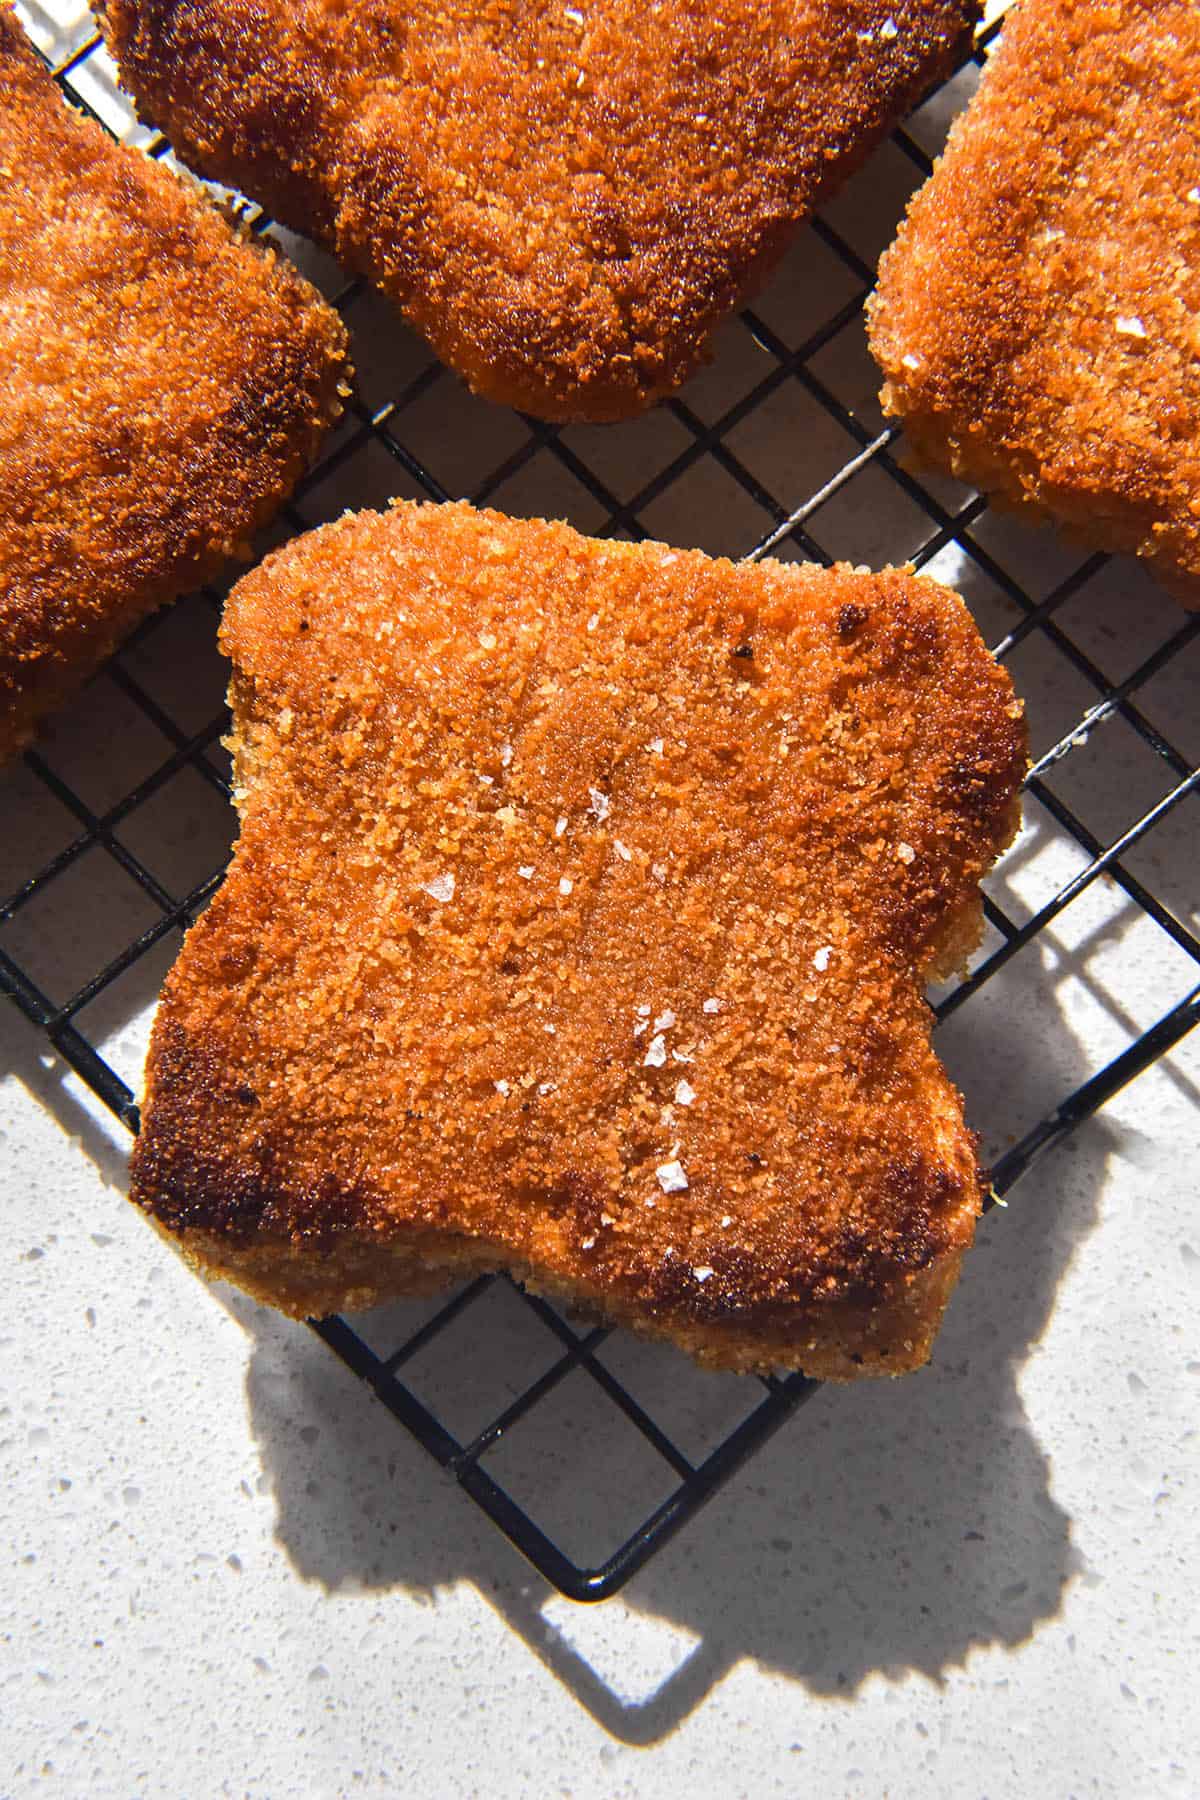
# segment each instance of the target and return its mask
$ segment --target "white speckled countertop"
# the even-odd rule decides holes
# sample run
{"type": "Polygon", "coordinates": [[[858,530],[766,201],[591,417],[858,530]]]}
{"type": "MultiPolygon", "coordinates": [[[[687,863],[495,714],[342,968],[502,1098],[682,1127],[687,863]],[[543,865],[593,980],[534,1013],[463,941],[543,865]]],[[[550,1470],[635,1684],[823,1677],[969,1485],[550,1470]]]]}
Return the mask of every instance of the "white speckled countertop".
{"type": "MultiPolygon", "coordinates": [[[[1185,1042],[1034,1168],[983,1226],[929,1370],[900,1382],[821,1392],[613,1602],[583,1609],[556,1597],[311,1332],[193,1278],[125,1203],[123,1131],[17,1011],[0,1000],[0,1174],[5,1204],[0,1430],[5,1525],[0,1613],[0,1795],[461,1796],[812,1796],[814,1800],[1018,1800],[1097,1795],[1128,1800],[1200,1794],[1194,1589],[1197,1552],[1200,1033],[1185,1042]]],[[[1184,996],[1195,966],[1113,883],[1098,879],[956,1014],[937,1038],[992,1157],[1184,996]]],[[[63,999],[157,915],[98,842],[0,930],[0,948],[63,999]]],[[[46,766],[100,814],[157,767],[171,747],[122,686],[103,676],[42,741],[46,766]]],[[[589,1554],[642,1478],[617,1437],[592,1442],[595,1485],[579,1491],[579,1437],[611,1426],[561,1411],[521,1427],[551,1518],[589,1554]]],[[[1049,779],[1102,843],[1111,842],[1175,780],[1122,718],[1077,741],[1049,779]]],[[[1075,644],[1119,681],[1180,626],[1183,615],[1134,569],[1110,564],[1053,615],[1075,644]]],[[[182,894],[218,863],[233,831],[226,805],[188,769],[115,828],[170,892],[182,894]]],[[[526,1381],[545,1354],[516,1299],[498,1287],[422,1378],[452,1416],[526,1381]]],[[[837,469],[851,447],[797,384],[776,392],[727,435],[740,464],[795,501],[837,469]]],[[[207,722],[224,685],[206,606],[185,601],[121,665],[188,732],[207,722]]],[[[404,420],[448,486],[465,492],[528,431],[443,378],[412,401],[404,420]]],[[[713,550],[745,551],[770,524],[751,491],[707,455],[644,509],[648,529],[713,550]]],[[[616,1337],[604,1355],[683,1432],[727,1428],[740,1386],[616,1337]]],[[[830,552],[870,561],[911,554],[924,522],[869,468],[813,522],[830,552]]],[[[79,1025],[135,1091],[156,987],[179,942],[172,934],[82,1008],[79,1025]]],[[[37,773],[21,764],[0,776],[0,899],[79,830],[37,773]]],[[[1041,752],[1073,731],[1097,696],[1050,635],[1033,631],[1009,659],[1041,752]]],[[[1010,918],[1025,920],[1087,861],[1034,800],[1024,835],[989,886],[1010,918]]],[[[571,451],[629,495],[687,442],[680,422],[663,410],[631,427],[565,434],[571,451]]],[[[845,275],[809,232],[760,302],[761,315],[793,340],[846,297],[845,275]]],[[[1129,853],[1125,866],[1196,927],[1195,793],[1129,853]]],[[[888,147],[829,212],[865,258],[885,243],[916,172],[888,147]]],[[[1138,706],[1194,760],[1200,749],[1200,638],[1138,689],[1138,706]]],[[[365,392],[390,394],[423,367],[425,353],[366,295],[351,317],[365,392]]],[[[604,512],[544,448],[497,491],[496,504],[601,526],[604,512]]],[[[972,529],[1037,598],[1080,562],[1051,537],[987,517],[972,529]]],[[[694,415],[717,418],[771,361],[732,325],[713,366],[687,392],[694,415]]],[[[849,407],[876,430],[873,375],[854,324],[813,360],[849,407]]],[[[992,643],[1020,616],[976,563],[951,544],[932,569],[961,588],[992,643]]],[[[409,490],[386,458],[356,460],[313,516],[409,490]]],[[[89,30],[77,0],[46,0],[26,12],[42,45],[68,53],[89,30]]],[[[125,115],[100,57],[88,59],[77,86],[118,127],[125,115]]],[[[921,125],[932,149],[948,108],[932,107],[921,125]]]]}

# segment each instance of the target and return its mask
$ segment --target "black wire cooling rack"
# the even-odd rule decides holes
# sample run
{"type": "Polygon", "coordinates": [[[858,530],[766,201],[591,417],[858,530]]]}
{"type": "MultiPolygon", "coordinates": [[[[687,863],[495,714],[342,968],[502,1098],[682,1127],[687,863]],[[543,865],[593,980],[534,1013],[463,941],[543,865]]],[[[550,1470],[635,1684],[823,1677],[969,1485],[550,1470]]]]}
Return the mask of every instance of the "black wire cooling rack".
{"type": "MultiPolygon", "coordinates": [[[[362,283],[341,284],[325,264],[316,273],[351,326],[359,383],[338,434],[283,514],[283,537],[353,505],[378,504],[394,493],[564,514],[587,530],[697,542],[712,549],[710,524],[759,555],[910,561],[921,569],[953,555],[957,585],[989,596],[981,611],[1004,626],[993,648],[1004,659],[1036,641],[1063,673],[1074,710],[1027,778],[1027,813],[1073,849],[1073,872],[1019,918],[987,896],[988,941],[970,973],[936,1002],[938,1022],[955,1012],[1095,885],[1108,882],[1181,953],[1180,996],[1065,1094],[993,1163],[993,1198],[1000,1202],[1031,1164],[1181,1040],[1200,1017],[1200,942],[1178,897],[1155,892],[1154,861],[1138,854],[1200,784],[1198,764],[1143,711],[1142,696],[1200,635],[1200,617],[1152,606],[1136,653],[1113,679],[1069,620],[1087,617],[1077,602],[1106,571],[1105,557],[1076,558],[1050,583],[1012,572],[989,538],[986,502],[951,483],[920,480],[898,459],[898,431],[872,419],[874,382],[862,346],[861,316],[879,244],[856,241],[851,200],[836,201],[805,229],[800,285],[776,284],[724,332],[713,372],[632,428],[558,429],[478,403],[391,318],[362,283]],[[1131,824],[1099,832],[1055,778],[1067,759],[1120,719],[1150,755],[1157,778],[1131,824]],[[760,424],[782,405],[795,416],[792,437],[764,470],[760,424]]],[[[803,1375],[738,1384],[741,1416],[690,1456],[601,1353],[610,1332],[583,1328],[499,1276],[470,1283],[384,1348],[375,1327],[326,1318],[312,1327],[555,1587],[579,1601],[612,1595],[816,1390],[803,1375]],[[666,1491],[631,1531],[624,1522],[599,1557],[575,1560],[533,1498],[520,1503],[519,1428],[535,1410],[561,1404],[568,1376],[622,1414],[660,1468],[666,1491]],[[548,1334],[553,1358],[529,1384],[513,1372],[508,1401],[478,1428],[456,1430],[411,1376],[491,1293],[527,1310],[548,1334]],[[509,1453],[503,1484],[486,1461],[502,1442],[509,1453]]],[[[24,784],[70,817],[66,842],[33,864],[0,908],[0,989],[131,1133],[139,1126],[134,1092],[94,1040],[87,1013],[128,974],[174,946],[222,880],[215,866],[178,893],[154,872],[137,827],[187,771],[224,804],[230,791],[220,739],[227,725],[214,661],[211,715],[197,726],[194,694],[183,708],[141,671],[176,610],[152,618],[88,691],[113,690],[155,747],[118,797],[96,798],[50,747],[25,754],[24,784]],[[37,908],[56,892],[83,914],[97,857],[110,859],[139,891],[119,948],[81,978],[37,963],[37,908]]],[[[864,178],[893,194],[890,225],[972,83],[994,22],[963,69],[895,135],[864,178]]],[[[88,112],[88,71],[103,86],[104,52],[89,25],[53,70],[69,97],[88,112]]],[[[574,1436],[567,1485],[589,1483],[586,1434],[574,1436]]],[[[242,201],[238,208],[256,231],[270,223],[242,201]]],[[[209,590],[193,604],[217,613],[221,595],[209,590]]],[[[165,139],[151,135],[142,144],[151,156],[167,152],[165,139]]]]}

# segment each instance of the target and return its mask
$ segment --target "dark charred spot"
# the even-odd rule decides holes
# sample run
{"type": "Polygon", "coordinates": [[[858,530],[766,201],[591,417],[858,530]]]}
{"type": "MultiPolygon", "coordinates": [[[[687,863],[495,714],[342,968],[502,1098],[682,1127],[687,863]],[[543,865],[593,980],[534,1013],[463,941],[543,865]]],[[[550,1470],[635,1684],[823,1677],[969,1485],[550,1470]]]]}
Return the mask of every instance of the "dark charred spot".
{"type": "Polygon", "coordinates": [[[869,615],[866,608],[855,602],[845,602],[839,608],[836,616],[835,627],[837,635],[842,642],[850,642],[867,621],[869,615]]]}
{"type": "Polygon", "coordinates": [[[234,1098],[238,1103],[248,1107],[258,1105],[258,1096],[250,1086],[242,1084],[235,1089],[234,1098]]]}
{"type": "Polygon", "coordinates": [[[760,1154],[755,1152],[747,1153],[747,1159],[753,1167],[757,1168],[762,1166],[763,1160],[760,1154]]]}
{"type": "Polygon", "coordinates": [[[754,653],[752,645],[748,642],[743,642],[734,648],[732,653],[735,658],[744,659],[748,660],[753,658],[754,653]]]}

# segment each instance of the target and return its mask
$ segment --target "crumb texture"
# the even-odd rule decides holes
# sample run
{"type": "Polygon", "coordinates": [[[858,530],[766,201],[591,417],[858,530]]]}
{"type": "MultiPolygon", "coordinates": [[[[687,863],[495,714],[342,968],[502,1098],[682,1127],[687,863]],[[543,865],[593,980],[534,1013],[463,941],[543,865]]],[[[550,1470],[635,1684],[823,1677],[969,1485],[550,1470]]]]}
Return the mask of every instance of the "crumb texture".
{"type": "Polygon", "coordinates": [[[648,8],[631,0],[466,0],[346,6],[339,0],[303,0],[283,10],[254,0],[107,0],[105,27],[127,87],[192,167],[242,189],[380,285],[453,367],[480,392],[551,419],[628,417],[678,385],[697,366],[713,328],[765,277],[797,225],[965,48],[975,9],[969,0],[731,0],[718,9],[665,0],[648,8]]]}
{"type": "Polygon", "coordinates": [[[296,274],[233,229],[193,184],[110,141],[99,127],[68,108],[7,7],[0,7],[0,430],[0,761],[27,742],[39,717],[70,694],[147,612],[211,574],[268,517],[299,475],[337,409],[346,338],[338,318],[296,274]]]}
{"type": "Polygon", "coordinates": [[[590,541],[560,525],[409,504],[327,525],[277,552],[233,590],[226,617],[242,828],[231,871],[169,976],[153,1035],[144,1131],[135,1151],[132,1196],[201,1263],[297,1314],[357,1306],[484,1268],[508,1267],[536,1286],[735,1368],[784,1364],[844,1375],[923,1362],[978,1209],[980,1177],[958,1097],[931,1051],[922,978],[971,939],[979,880],[1013,832],[1026,746],[1021,708],[956,595],[921,578],[773,564],[742,568],[662,546],[590,541]]]}
{"type": "Polygon", "coordinates": [[[870,320],[871,346],[885,376],[884,409],[901,418],[918,454],[988,492],[1055,518],[1085,543],[1139,555],[1187,605],[1200,607],[1200,9],[1192,0],[1022,0],[967,112],[956,123],[934,175],[914,200],[896,241],[883,260],[870,320]]]}

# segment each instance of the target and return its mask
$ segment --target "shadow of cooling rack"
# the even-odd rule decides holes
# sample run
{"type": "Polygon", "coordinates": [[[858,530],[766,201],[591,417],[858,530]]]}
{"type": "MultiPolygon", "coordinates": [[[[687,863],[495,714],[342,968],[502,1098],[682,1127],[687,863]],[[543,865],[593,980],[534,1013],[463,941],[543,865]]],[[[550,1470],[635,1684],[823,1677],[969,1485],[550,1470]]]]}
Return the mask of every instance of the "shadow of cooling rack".
{"type": "MultiPolygon", "coordinates": [[[[1031,1164],[1181,1040],[1200,1017],[1200,946],[1184,895],[1157,892],[1161,858],[1142,856],[1151,834],[1167,832],[1200,783],[1194,742],[1183,747],[1144,710],[1144,695],[1184,661],[1200,626],[1156,600],[1136,644],[1122,643],[1123,673],[1107,674],[1080,602],[1113,574],[1104,557],[1065,561],[1047,589],[1042,566],[1015,576],[983,500],[949,483],[918,480],[896,456],[898,432],[878,418],[860,323],[875,258],[972,83],[994,24],[967,65],[897,132],[859,180],[884,199],[871,225],[852,188],[813,222],[772,286],[722,334],[713,367],[633,429],[556,428],[476,402],[362,287],[285,235],[284,242],[337,303],[352,331],[359,383],[335,440],[298,490],[273,542],[342,511],[402,494],[436,501],[462,496],[510,510],[565,515],[584,529],[699,543],[706,549],[831,560],[909,561],[958,584],[1005,660],[1036,647],[1053,730],[1027,779],[1027,812],[1069,857],[1047,890],[1014,906],[986,896],[988,939],[968,975],[936,1002],[938,1021],[955,1013],[1018,956],[1035,956],[1066,911],[1101,888],[1172,949],[1172,1000],[1097,1064],[993,1161],[992,1200],[1000,1202],[1031,1164]],[[1117,727],[1141,760],[1134,817],[1119,821],[1095,796],[1124,783],[1127,760],[1106,770],[1117,727]],[[1092,744],[1094,779],[1084,797],[1057,777],[1092,744]],[[808,495],[788,507],[774,487],[808,495]]],[[[614,1334],[581,1326],[499,1276],[477,1279],[387,1343],[377,1321],[315,1320],[312,1327],[555,1587],[580,1601],[614,1594],[817,1389],[804,1375],[739,1382],[736,1418],[714,1407],[699,1455],[643,1404],[601,1349],[614,1334]],[[622,1417],[661,1472],[665,1492],[595,1557],[569,1555],[522,1477],[519,1428],[538,1410],[569,1419],[579,1383],[622,1417]],[[479,1318],[499,1295],[529,1315],[545,1346],[532,1379],[514,1361],[506,1404],[464,1429],[412,1379],[467,1317],[479,1318]],[[487,1458],[504,1449],[503,1481],[487,1458]]],[[[45,855],[34,831],[24,867],[4,865],[0,919],[0,989],[119,1120],[136,1132],[138,1107],[100,1028],[106,1002],[142,970],[148,998],[180,937],[221,882],[223,855],[170,881],[159,872],[159,842],[145,822],[171,809],[181,781],[229,826],[221,668],[210,645],[220,594],[211,591],[148,622],[79,702],[71,732],[26,755],[17,775],[31,819],[49,806],[68,824],[45,855]],[[39,961],[39,909],[53,903],[71,922],[93,909],[97,868],[125,878],[109,916],[110,938],[89,963],[39,961]],[[138,744],[105,783],[87,766],[88,709],[116,708],[122,744],[138,744]],[[165,637],[190,629],[205,643],[180,685],[177,656],[156,654],[165,637]]],[[[166,140],[133,124],[98,36],[81,10],[55,19],[45,6],[24,15],[67,94],[116,134],[162,156],[166,140]]],[[[586,1432],[574,1434],[569,1462],[576,1494],[593,1481],[586,1432]]],[[[242,201],[237,204],[254,230],[270,223],[242,201]]]]}

